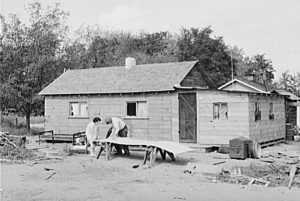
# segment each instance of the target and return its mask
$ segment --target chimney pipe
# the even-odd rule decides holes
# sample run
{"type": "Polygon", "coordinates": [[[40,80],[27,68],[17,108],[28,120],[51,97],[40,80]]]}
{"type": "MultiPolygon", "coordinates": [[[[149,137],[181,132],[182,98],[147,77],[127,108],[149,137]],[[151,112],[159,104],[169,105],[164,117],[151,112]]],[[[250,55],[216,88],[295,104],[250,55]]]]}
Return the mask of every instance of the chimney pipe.
{"type": "Polygon", "coordinates": [[[125,59],[125,69],[132,69],[130,68],[136,65],[136,59],[131,57],[129,57],[125,59]]]}

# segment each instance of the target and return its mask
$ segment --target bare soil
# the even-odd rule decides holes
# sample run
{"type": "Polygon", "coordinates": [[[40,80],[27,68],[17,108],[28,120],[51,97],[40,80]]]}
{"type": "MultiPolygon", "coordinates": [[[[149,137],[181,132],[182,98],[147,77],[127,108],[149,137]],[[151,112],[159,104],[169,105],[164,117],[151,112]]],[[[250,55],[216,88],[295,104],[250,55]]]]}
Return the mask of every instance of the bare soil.
{"type": "MultiPolygon", "coordinates": [[[[184,173],[185,168],[189,162],[211,164],[226,161],[218,165],[228,169],[232,169],[236,167],[247,167],[260,162],[256,159],[237,160],[229,159],[228,155],[214,152],[210,153],[204,153],[203,150],[197,150],[177,156],[176,161],[172,162],[169,158],[165,161],[158,157],[153,167],[142,166],[144,152],[140,151],[131,151],[131,156],[125,157],[113,156],[112,160],[107,161],[103,154],[99,160],[84,154],[78,154],[67,156],[65,144],[55,144],[53,148],[51,144],[36,145],[32,139],[32,143],[27,146],[33,149],[36,148],[40,155],[47,153],[61,157],[62,160],[53,159],[51,160],[39,160],[35,165],[33,161],[20,164],[1,163],[1,177],[0,190],[1,200],[5,201],[20,200],[24,201],[31,200],[67,200],[103,200],[107,201],[130,200],[214,200],[261,200],[270,201],[283,200],[287,201],[292,200],[298,201],[300,196],[300,188],[293,187],[289,190],[286,186],[280,187],[266,187],[224,183],[210,176],[206,176],[199,174],[192,174],[184,173]],[[139,165],[139,168],[133,168],[132,165],[139,165]]],[[[263,153],[283,151],[300,154],[300,143],[293,143],[291,144],[281,144],[263,149],[263,153]]]]}

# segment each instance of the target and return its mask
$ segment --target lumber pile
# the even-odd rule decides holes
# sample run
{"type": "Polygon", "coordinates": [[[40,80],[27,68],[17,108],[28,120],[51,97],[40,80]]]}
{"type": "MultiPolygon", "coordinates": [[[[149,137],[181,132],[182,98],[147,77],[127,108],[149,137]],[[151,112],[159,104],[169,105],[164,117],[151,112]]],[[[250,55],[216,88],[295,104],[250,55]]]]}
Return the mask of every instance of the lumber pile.
{"type": "Polygon", "coordinates": [[[266,155],[263,155],[260,160],[263,162],[267,163],[269,168],[279,174],[279,177],[277,177],[277,180],[280,180],[282,178],[286,178],[284,182],[285,186],[288,180],[288,185],[287,183],[288,188],[290,188],[294,185],[295,186],[300,187],[300,175],[299,177],[300,169],[300,165],[299,156],[295,154],[293,155],[289,155],[285,153],[278,152],[276,153],[270,153],[266,155]]]}
{"type": "Polygon", "coordinates": [[[7,133],[0,133],[0,146],[14,146],[12,147],[16,148],[20,147],[25,148],[26,142],[26,137],[24,136],[20,136],[10,135],[7,133]]]}

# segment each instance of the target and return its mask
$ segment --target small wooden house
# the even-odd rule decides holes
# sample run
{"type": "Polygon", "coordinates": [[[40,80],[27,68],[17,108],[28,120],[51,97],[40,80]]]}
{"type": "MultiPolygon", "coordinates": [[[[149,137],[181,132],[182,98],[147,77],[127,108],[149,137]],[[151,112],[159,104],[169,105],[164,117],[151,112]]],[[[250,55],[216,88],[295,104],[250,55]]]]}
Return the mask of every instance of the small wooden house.
{"type": "Polygon", "coordinates": [[[294,94],[288,91],[284,90],[275,90],[271,92],[274,93],[283,95],[285,95],[286,99],[286,139],[289,140],[294,140],[294,135],[296,134],[295,127],[296,126],[298,125],[299,126],[298,122],[300,116],[298,115],[300,106],[300,98],[294,94]]]}
{"type": "Polygon", "coordinates": [[[300,117],[296,114],[299,113],[299,105],[300,98],[295,95],[292,93],[285,90],[275,88],[270,86],[266,86],[266,85],[262,83],[256,82],[252,80],[243,79],[243,80],[238,79],[234,79],[229,82],[218,88],[218,89],[222,90],[239,91],[245,91],[261,93],[266,93],[279,94],[285,96],[285,112],[286,118],[285,116],[286,122],[286,139],[289,140],[293,139],[294,126],[298,124],[300,117]]]}
{"type": "MultiPolygon", "coordinates": [[[[214,89],[214,85],[206,74],[202,66],[196,61],[183,62],[141,65],[131,65],[123,67],[113,67],[73,70],[67,71],[39,93],[45,97],[45,130],[51,129],[58,134],[70,134],[85,130],[86,124],[96,116],[104,117],[113,116],[122,118],[128,124],[130,137],[153,140],[166,140],[178,142],[205,144],[228,144],[230,139],[240,136],[246,137],[262,143],[282,140],[285,136],[285,121],[284,96],[273,94],[267,94],[248,92],[225,91],[214,89]]],[[[104,139],[108,127],[103,124],[101,130],[101,134],[104,139]]]]}

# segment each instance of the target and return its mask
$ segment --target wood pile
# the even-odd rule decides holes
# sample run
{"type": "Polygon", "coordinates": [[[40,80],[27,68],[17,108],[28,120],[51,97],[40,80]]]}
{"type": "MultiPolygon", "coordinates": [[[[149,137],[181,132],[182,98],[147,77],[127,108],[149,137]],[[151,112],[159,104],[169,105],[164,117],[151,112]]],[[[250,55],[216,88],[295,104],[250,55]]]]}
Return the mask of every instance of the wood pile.
{"type": "Polygon", "coordinates": [[[225,169],[223,168],[221,173],[216,176],[217,180],[222,182],[239,184],[246,185],[267,187],[268,186],[272,187],[279,186],[284,186],[289,188],[294,187],[300,188],[300,164],[299,157],[296,153],[294,154],[288,153],[277,152],[273,153],[268,153],[261,156],[260,159],[252,163],[248,166],[239,167],[237,166],[232,169],[225,169]]]}
{"type": "Polygon", "coordinates": [[[278,174],[276,178],[277,182],[279,180],[283,180],[283,183],[290,188],[294,185],[295,186],[300,187],[300,174],[299,176],[300,170],[300,165],[299,156],[297,155],[289,155],[284,153],[278,152],[276,153],[270,153],[266,155],[263,155],[260,160],[263,162],[267,163],[269,168],[274,171],[278,174]],[[282,179],[285,178],[284,180],[282,179]]]}
{"type": "Polygon", "coordinates": [[[24,136],[20,136],[10,135],[7,133],[1,133],[0,136],[0,146],[13,146],[15,148],[21,148],[19,147],[25,148],[26,142],[26,137],[24,136]]]}
{"type": "Polygon", "coordinates": [[[5,162],[8,161],[15,162],[27,160],[31,160],[32,158],[36,157],[35,153],[31,150],[26,149],[25,147],[26,141],[26,137],[22,136],[9,135],[8,133],[0,133],[0,156],[1,162],[5,162]]]}

